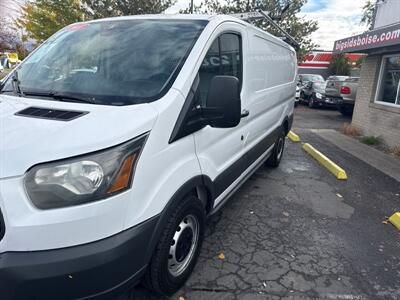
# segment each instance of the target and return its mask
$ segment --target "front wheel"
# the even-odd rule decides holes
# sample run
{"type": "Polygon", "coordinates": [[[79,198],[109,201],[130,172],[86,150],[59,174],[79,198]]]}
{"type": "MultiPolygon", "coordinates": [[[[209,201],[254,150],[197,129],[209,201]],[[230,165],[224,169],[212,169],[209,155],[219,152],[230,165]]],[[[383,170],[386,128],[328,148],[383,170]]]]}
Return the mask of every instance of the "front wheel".
{"type": "Polygon", "coordinates": [[[308,103],[308,107],[311,108],[315,108],[315,105],[313,97],[311,96],[308,103]]]}
{"type": "Polygon", "coordinates": [[[194,267],[198,257],[204,235],[205,223],[205,210],[203,205],[200,200],[193,196],[188,196],[178,203],[176,207],[171,214],[166,224],[147,270],[145,277],[145,285],[157,293],[163,295],[170,295],[177,291],[183,285],[190,275],[194,267]]]}
{"type": "Polygon", "coordinates": [[[305,96],[304,92],[301,92],[300,95],[299,102],[302,103],[305,101],[305,96]]]}
{"type": "Polygon", "coordinates": [[[282,128],[276,141],[273,149],[271,155],[266,162],[267,165],[271,167],[276,168],[278,167],[281,161],[283,155],[285,144],[285,132],[282,128]]]}

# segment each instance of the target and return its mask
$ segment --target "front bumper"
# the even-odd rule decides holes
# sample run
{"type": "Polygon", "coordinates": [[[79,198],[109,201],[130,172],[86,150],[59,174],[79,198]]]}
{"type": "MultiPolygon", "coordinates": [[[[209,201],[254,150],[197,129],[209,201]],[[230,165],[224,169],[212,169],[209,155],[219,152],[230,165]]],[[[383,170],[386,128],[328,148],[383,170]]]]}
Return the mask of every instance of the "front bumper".
{"type": "Polygon", "coordinates": [[[314,99],[314,103],[321,106],[330,107],[336,107],[340,101],[342,99],[337,97],[324,96],[320,99],[316,97],[314,99]]]}
{"type": "Polygon", "coordinates": [[[106,298],[113,297],[124,289],[137,283],[144,272],[151,255],[150,240],[160,217],[156,216],[138,225],[118,234],[100,241],[78,246],[54,250],[26,252],[8,252],[0,254],[0,299],[5,300],[44,300],[85,299],[95,297],[106,298]]]}

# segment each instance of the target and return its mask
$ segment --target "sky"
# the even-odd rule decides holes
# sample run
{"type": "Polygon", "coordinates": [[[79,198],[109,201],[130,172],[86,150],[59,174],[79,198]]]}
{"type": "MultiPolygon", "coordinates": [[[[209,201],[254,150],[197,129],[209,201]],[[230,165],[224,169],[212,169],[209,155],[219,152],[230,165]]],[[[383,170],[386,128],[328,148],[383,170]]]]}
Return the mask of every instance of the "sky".
{"type": "MultiPolygon", "coordinates": [[[[329,50],[333,50],[334,41],[343,38],[361,33],[367,30],[366,25],[360,25],[360,22],[362,14],[362,8],[367,0],[308,0],[308,2],[299,14],[300,17],[307,19],[318,21],[319,28],[312,36],[313,42],[319,45],[318,49],[329,50]]],[[[175,13],[189,6],[190,0],[178,0],[177,3],[166,11],[168,13],[175,13]]],[[[195,3],[202,2],[198,0],[194,0],[195,3]]]]}
{"type": "MultiPolygon", "coordinates": [[[[360,25],[363,6],[367,0],[308,0],[306,4],[298,15],[306,19],[315,20],[319,22],[319,28],[312,36],[313,42],[319,45],[318,49],[329,50],[333,50],[334,41],[364,32],[368,28],[364,25],[360,25]]],[[[0,0],[0,15],[4,16],[4,12],[15,16],[18,8],[17,2],[21,3],[25,0],[0,0]]],[[[191,0],[177,0],[176,4],[168,9],[165,13],[176,13],[188,7],[191,0]]],[[[194,0],[194,4],[199,4],[202,0],[194,0]]]]}
{"type": "Polygon", "coordinates": [[[302,10],[299,16],[309,19],[318,21],[319,28],[312,36],[313,41],[321,46],[319,48],[326,50],[332,50],[335,39],[336,40],[362,33],[367,30],[367,25],[360,25],[360,21],[362,16],[362,8],[367,0],[309,0],[302,10]]]}

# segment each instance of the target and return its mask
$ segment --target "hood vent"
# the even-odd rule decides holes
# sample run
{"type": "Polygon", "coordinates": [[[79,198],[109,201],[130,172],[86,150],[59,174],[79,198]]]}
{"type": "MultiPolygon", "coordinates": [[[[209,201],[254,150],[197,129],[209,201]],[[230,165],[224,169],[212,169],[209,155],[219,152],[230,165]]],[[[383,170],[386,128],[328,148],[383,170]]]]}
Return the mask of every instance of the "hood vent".
{"type": "Polygon", "coordinates": [[[65,110],[34,107],[30,107],[16,113],[15,115],[20,116],[28,117],[45,119],[63,121],[70,121],[84,115],[88,113],[89,112],[75,111],[65,110]]]}

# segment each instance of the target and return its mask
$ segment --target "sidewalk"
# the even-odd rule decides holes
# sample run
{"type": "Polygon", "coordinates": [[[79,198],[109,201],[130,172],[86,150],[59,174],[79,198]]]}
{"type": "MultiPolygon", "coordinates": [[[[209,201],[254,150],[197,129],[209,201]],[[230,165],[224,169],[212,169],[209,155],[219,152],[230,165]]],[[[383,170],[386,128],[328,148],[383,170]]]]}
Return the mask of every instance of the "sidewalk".
{"type": "MultiPolygon", "coordinates": [[[[373,148],[369,146],[365,145],[350,137],[346,136],[339,132],[335,130],[331,129],[310,129],[310,131],[316,134],[341,149],[354,156],[377,169],[387,175],[400,182],[400,160],[373,148]]],[[[303,132],[305,130],[299,130],[303,132]]],[[[344,168],[347,166],[343,166],[344,168]]]]}

